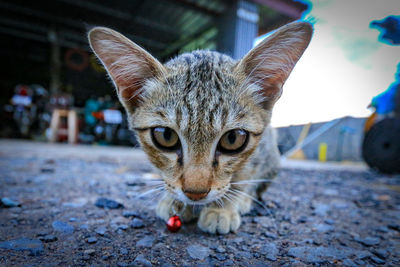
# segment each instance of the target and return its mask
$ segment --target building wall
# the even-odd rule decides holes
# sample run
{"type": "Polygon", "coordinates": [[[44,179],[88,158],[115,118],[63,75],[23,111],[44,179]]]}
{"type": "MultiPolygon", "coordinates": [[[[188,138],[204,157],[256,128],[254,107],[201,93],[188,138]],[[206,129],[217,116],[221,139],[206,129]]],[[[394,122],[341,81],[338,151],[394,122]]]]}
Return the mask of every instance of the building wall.
{"type": "MultiPolygon", "coordinates": [[[[344,117],[340,119],[340,122],[302,148],[303,151],[307,159],[318,160],[319,145],[322,143],[326,143],[328,147],[327,160],[330,161],[362,161],[361,153],[361,149],[363,137],[363,129],[365,121],[365,118],[344,117]]],[[[283,154],[295,145],[298,138],[304,125],[299,125],[297,126],[293,126],[278,128],[278,143],[283,154]]],[[[326,123],[316,123],[311,125],[308,136],[319,128],[326,123]]]]}

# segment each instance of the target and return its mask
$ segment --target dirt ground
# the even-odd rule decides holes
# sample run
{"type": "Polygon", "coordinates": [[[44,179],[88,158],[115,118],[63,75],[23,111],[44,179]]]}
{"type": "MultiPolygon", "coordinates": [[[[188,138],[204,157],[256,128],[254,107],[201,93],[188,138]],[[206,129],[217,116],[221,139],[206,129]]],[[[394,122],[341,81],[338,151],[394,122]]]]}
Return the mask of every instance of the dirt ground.
{"type": "Polygon", "coordinates": [[[369,171],[364,165],[346,165],[292,162],[285,162],[281,171],[263,197],[263,206],[256,204],[250,214],[243,217],[243,221],[238,233],[223,236],[206,234],[198,230],[195,223],[185,224],[178,233],[169,233],[165,226],[155,215],[154,209],[158,196],[151,193],[140,198],[136,197],[154,188],[155,175],[141,150],[130,148],[57,145],[24,141],[0,140],[0,266],[233,266],[336,266],[340,265],[349,266],[400,266],[400,176],[389,176],[369,171]]]}

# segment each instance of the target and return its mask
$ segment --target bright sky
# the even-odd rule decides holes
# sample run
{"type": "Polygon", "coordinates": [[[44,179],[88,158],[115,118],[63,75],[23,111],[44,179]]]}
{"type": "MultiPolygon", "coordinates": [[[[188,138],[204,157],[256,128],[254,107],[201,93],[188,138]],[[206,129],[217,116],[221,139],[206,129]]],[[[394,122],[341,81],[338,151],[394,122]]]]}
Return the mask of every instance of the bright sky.
{"type": "Polygon", "coordinates": [[[372,97],[387,89],[394,80],[394,76],[400,59],[400,46],[391,46],[378,41],[379,31],[368,27],[372,20],[381,20],[387,16],[400,14],[400,0],[311,0],[313,7],[304,19],[315,21],[315,32],[310,45],[298,63],[284,86],[282,96],[275,106],[272,123],[275,127],[331,120],[335,118],[346,116],[365,117],[370,115],[371,111],[366,108],[372,97]]]}

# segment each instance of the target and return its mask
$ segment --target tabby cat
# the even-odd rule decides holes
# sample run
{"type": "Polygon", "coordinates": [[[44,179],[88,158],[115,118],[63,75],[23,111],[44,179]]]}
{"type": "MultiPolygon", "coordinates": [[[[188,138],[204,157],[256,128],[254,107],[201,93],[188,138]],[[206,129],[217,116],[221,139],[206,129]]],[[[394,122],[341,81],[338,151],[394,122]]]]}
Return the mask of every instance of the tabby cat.
{"type": "Polygon", "coordinates": [[[224,54],[210,51],[196,51],[183,54],[162,64],[142,48],[119,33],[107,28],[97,27],[88,32],[91,47],[106,69],[116,88],[118,96],[128,115],[130,127],[137,135],[141,145],[151,161],[161,172],[165,187],[165,194],[158,204],[156,211],[158,216],[166,221],[177,212],[185,222],[198,217],[198,227],[205,232],[225,234],[238,231],[241,221],[240,215],[249,211],[255,191],[252,181],[274,177],[279,167],[279,154],[273,130],[269,125],[273,106],[282,93],[282,87],[288,76],[310,42],[313,30],[308,22],[294,22],[280,28],[263,41],[240,60],[236,61],[224,54]]]}

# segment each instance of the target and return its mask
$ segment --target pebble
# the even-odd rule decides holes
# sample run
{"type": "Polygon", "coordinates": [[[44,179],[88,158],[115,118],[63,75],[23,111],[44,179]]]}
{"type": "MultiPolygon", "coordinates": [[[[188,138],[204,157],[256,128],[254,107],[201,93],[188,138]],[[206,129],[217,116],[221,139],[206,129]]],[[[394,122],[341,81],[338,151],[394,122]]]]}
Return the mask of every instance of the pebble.
{"type": "Polygon", "coordinates": [[[357,259],[361,259],[362,260],[370,257],[373,255],[368,251],[362,251],[358,253],[357,252],[357,256],[356,254],[357,259]]]}
{"type": "Polygon", "coordinates": [[[128,218],[129,217],[140,217],[139,213],[136,211],[130,210],[126,210],[128,211],[123,211],[122,216],[123,214],[123,216],[128,218]]]}
{"type": "Polygon", "coordinates": [[[387,255],[388,257],[389,252],[385,249],[378,249],[372,252],[377,256],[382,259],[386,259],[387,255]]]}
{"type": "Polygon", "coordinates": [[[145,237],[141,239],[136,243],[136,247],[142,247],[151,248],[154,241],[154,237],[150,236],[145,236],[145,237]]]}
{"type": "Polygon", "coordinates": [[[89,237],[87,240],[88,243],[91,244],[96,243],[97,242],[97,238],[95,237],[89,237]]]}
{"type": "Polygon", "coordinates": [[[263,235],[268,238],[275,240],[278,238],[277,234],[270,232],[264,232],[263,235]]]}
{"type": "Polygon", "coordinates": [[[210,252],[208,248],[201,245],[191,245],[186,248],[189,255],[192,259],[204,260],[205,258],[209,256],[210,252]]]}
{"type": "Polygon", "coordinates": [[[104,236],[107,231],[107,228],[104,226],[99,226],[101,227],[97,227],[95,230],[96,233],[102,236],[104,236]]]}
{"type": "Polygon", "coordinates": [[[86,255],[90,255],[91,256],[95,254],[95,250],[93,249],[86,249],[88,250],[84,250],[84,254],[86,255]]]}
{"type": "Polygon", "coordinates": [[[51,242],[57,241],[57,237],[51,234],[47,234],[49,235],[45,235],[39,238],[42,241],[46,243],[51,242]]]}
{"type": "Polygon", "coordinates": [[[118,229],[125,230],[126,230],[130,227],[128,225],[124,224],[120,224],[119,226],[118,224],[118,229]]]}
{"type": "Polygon", "coordinates": [[[326,224],[318,224],[313,227],[319,232],[322,233],[330,232],[334,230],[334,227],[330,225],[326,224]]]}
{"type": "Polygon", "coordinates": [[[142,220],[137,218],[135,218],[130,222],[130,226],[133,228],[137,229],[139,228],[143,228],[144,226],[144,224],[142,220]]]}
{"type": "Polygon", "coordinates": [[[222,261],[226,260],[226,256],[224,254],[220,253],[216,253],[214,257],[220,261],[222,261]]]}
{"type": "Polygon", "coordinates": [[[138,266],[136,265],[142,266],[151,267],[152,265],[150,261],[146,259],[146,257],[142,254],[138,254],[140,255],[137,255],[133,263],[134,266],[138,266]]]}
{"type": "Polygon", "coordinates": [[[221,246],[217,246],[215,250],[220,253],[224,253],[227,251],[221,246]]]}
{"type": "Polygon", "coordinates": [[[260,249],[260,253],[264,255],[265,255],[266,258],[271,261],[275,261],[277,260],[277,256],[279,251],[276,245],[277,244],[271,243],[267,244],[264,244],[260,249]]]}
{"type": "Polygon", "coordinates": [[[355,240],[356,241],[364,245],[365,246],[371,246],[378,245],[380,243],[380,239],[376,237],[373,237],[369,236],[365,238],[360,238],[356,237],[354,238],[355,240]]]}
{"type": "Polygon", "coordinates": [[[67,234],[72,234],[74,231],[74,227],[71,225],[67,223],[60,221],[56,221],[58,220],[54,221],[53,220],[52,226],[55,231],[61,232],[67,234]]]}
{"type": "Polygon", "coordinates": [[[3,197],[2,199],[1,197],[1,204],[0,206],[2,206],[6,208],[18,207],[22,205],[17,201],[11,199],[7,197],[3,197]]]}
{"type": "Polygon", "coordinates": [[[13,240],[0,242],[0,248],[18,251],[29,251],[31,256],[37,256],[41,254],[44,250],[42,241],[38,240],[39,239],[19,238],[21,239],[15,239],[13,240]]]}
{"type": "Polygon", "coordinates": [[[115,209],[124,208],[123,204],[120,203],[110,199],[104,198],[98,198],[95,203],[96,206],[100,208],[115,209]]]}
{"type": "Polygon", "coordinates": [[[379,264],[384,264],[385,262],[385,260],[378,258],[380,257],[372,256],[371,259],[374,263],[379,264]]]}
{"type": "Polygon", "coordinates": [[[123,255],[128,255],[128,253],[129,253],[127,248],[120,248],[119,251],[120,254],[123,255]]]}
{"type": "Polygon", "coordinates": [[[345,266],[352,267],[356,267],[357,265],[350,259],[346,259],[343,261],[343,265],[345,266]]]}

